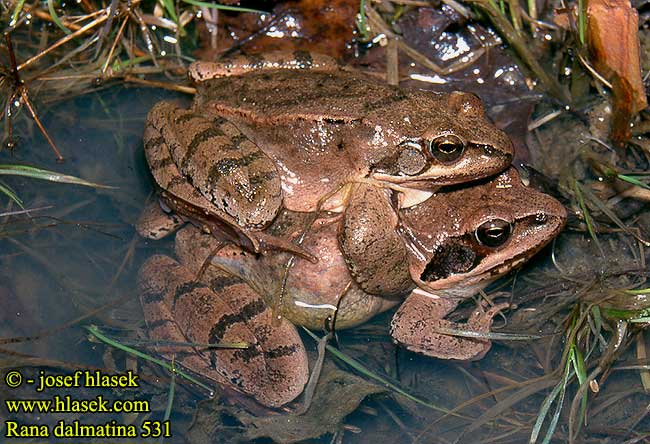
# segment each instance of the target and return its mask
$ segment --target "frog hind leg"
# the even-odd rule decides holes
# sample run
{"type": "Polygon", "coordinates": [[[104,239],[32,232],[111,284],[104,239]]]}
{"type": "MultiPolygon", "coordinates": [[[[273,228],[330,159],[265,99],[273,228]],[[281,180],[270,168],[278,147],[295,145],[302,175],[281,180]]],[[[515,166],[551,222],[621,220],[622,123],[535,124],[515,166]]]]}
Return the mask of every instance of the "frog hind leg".
{"type": "MultiPolygon", "coordinates": [[[[159,102],[150,110],[144,132],[144,152],[153,178],[159,188],[162,201],[176,214],[183,214],[207,227],[215,236],[219,233],[233,241],[255,252],[259,251],[259,243],[254,239],[246,235],[246,231],[231,217],[217,208],[194,187],[180,171],[172,156],[172,146],[175,142],[175,138],[168,138],[169,134],[164,133],[171,115],[178,108],[175,104],[168,102],[159,102]]],[[[139,233],[145,237],[159,236],[156,225],[160,223],[160,211],[152,209],[143,213],[142,220],[135,226],[139,233]]]]}
{"type": "Polygon", "coordinates": [[[153,256],[141,268],[139,281],[140,297],[150,337],[160,341],[191,342],[198,345],[192,347],[169,345],[158,347],[160,353],[191,371],[250,395],[262,404],[271,407],[278,407],[295,399],[302,391],[308,377],[307,355],[295,327],[286,321],[277,326],[272,323],[270,311],[258,294],[240,280],[226,275],[208,285],[195,280],[193,273],[167,256],[153,256]],[[247,343],[249,348],[208,348],[201,346],[208,343],[247,343]]]}
{"type": "Polygon", "coordinates": [[[479,308],[473,312],[465,325],[445,320],[444,317],[453,311],[459,301],[455,299],[434,297],[414,291],[400,307],[393,317],[391,324],[391,335],[394,341],[409,350],[425,355],[442,359],[467,360],[479,360],[489,351],[492,342],[486,338],[475,337],[455,336],[451,334],[451,330],[466,330],[472,333],[488,333],[495,315],[506,308],[508,304],[497,304],[485,312],[479,308]],[[450,333],[444,333],[440,331],[449,329],[450,333]]]}
{"type": "Polygon", "coordinates": [[[189,78],[197,83],[216,78],[242,75],[248,73],[269,70],[298,70],[324,72],[334,72],[341,69],[340,64],[333,58],[325,55],[312,53],[305,51],[298,50],[296,51],[274,51],[259,55],[244,55],[232,57],[221,61],[212,62],[200,61],[191,64],[188,70],[189,78]]]}
{"type": "Polygon", "coordinates": [[[194,111],[180,108],[170,102],[159,102],[150,112],[148,119],[156,125],[169,152],[169,156],[179,172],[192,187],[197,190],[217,209],[236,221],[242,228],[262,229],[274,219],[282,205],[282,192],[280,176],[274,163],[266,154],[231,123],[222,118],[210,119],[194,111]]]}
{"type": "Polygon", "coordinates": [[[233,125],[222,121],[220,127],[215,126],[215,122],[196,115],[190,111],[181,109],[171,102],[159,102],[150,110],[145,131],[145,153],[154,179],[162,191],[161,195],[165,203],[174,211],[194,219],[216,236],[225,237],[254,253],[263,253],[273,250],[287,251],[312,261],[316,260],[313,255],[291,242],[268,235],[256,228],[265,225],[275,217],[282,203],[281,185],[275,167],[261,151],[243,139],[241,133],[233,125]],[[232,145],[228,145],[224,140],[238,140],[246,149],[230,156],[222,156],[218,162],[210,155],[195,156],[198,149],[212,149],[210,143],[217,143],[222,147],[221,154],[227,153],[232,145]],[[201,128],[198,133],[189,134],[179,133],[182,140],[178,140],[175,127],[179,121],[193,122],[192,129],[201,128]],[[220,185],[209,178],[212,167],[221,164],[223,168],[214,169],[230,172],[229,177],[215,173],[212,177],[219,176],[220,185]],[[235,165],[237,159],[242,160],[248,170],[249,177],[235,165]],[[198,157],[216,162],[213,166],[196,164],[198,157]],[[189,183],[187,177],[194,177],[195,182],[203,182],[203,194],[200,187],[189,183]],[[249,191],[238,198],[236,190],[241,189],[240,184],[249,191]],[[187,168],[185,172],[178,168],[185,163],[187,168]]]}

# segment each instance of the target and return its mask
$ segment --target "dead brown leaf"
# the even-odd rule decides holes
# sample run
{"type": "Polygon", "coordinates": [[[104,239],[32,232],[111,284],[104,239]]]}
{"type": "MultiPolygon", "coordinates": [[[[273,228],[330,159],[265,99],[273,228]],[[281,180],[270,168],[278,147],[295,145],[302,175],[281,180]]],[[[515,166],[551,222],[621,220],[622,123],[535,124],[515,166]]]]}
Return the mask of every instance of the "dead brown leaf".
{"type": "Polygon", "coordinates": [[[305,50],[316,53],[325,54],[340,59],[351,51],[348,43],[352,40],[355,27],[355,17],[359,10],[358,0],[293,0],[282,2],[276,2],[271,14],[261,16],[257,14],[219,14],[219,41],[215,48],[207,44],[210,40],[205,27],[201,26],[202,34],[201,39],[203,43],[196,56],[202,59],[211,60],[230,48],[236,48],[250,54],[255,54],[277,50],[291,51],[296,50],[305,50]]]}
{"type": "Polygon", "coordinates": [[[647,107],[646,95],[641,76],[638,31],[638,13],[631,5],[629,0],[589,0],[587,4],[588,31],[588,40],[594,66],[599,73],[603,75],[612,83],[613,103],[613,117],[610,132],[610,138],[616,145],[621,146],[630,139],[630,120],[634,114],[647,107]]]}

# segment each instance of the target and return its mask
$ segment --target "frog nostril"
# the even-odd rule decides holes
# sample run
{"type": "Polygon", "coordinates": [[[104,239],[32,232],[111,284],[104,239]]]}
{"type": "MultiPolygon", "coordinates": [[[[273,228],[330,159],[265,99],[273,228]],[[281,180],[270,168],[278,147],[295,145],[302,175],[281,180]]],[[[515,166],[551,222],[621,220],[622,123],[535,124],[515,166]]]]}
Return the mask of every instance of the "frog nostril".
{"type": "Polygon", "coordinates": [[[548,221],[548,217],[546,214],[542,213],[537,213],[534,220],[536,224],[540,225],[544,224],[548,221]]]}

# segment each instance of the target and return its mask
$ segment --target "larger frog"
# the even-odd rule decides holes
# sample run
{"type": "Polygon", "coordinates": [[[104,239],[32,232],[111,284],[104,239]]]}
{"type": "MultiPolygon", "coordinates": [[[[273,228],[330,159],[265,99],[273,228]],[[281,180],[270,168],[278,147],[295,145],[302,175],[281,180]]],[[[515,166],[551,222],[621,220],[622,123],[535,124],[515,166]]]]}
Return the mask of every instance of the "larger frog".
{"type": "MultiPolygon", "coordinates": [[[[316,220],[305,241],[321,258],[317,264],[286,253],[255,256],[235,246],[223,246],[211,261],[218,267],[209,267],[198,281],[196,271],[215,250],[216,239],[191,228],[178,234],[176,248],[181,264],[168,257],[154,256],[143,266],[140,279],[141,297],[147,323],[153,338],[198,343],[245,340],[251,343],[250,350],[176,349],[176,361],[192,370],[218,382],[229,384],[269,406],[282,405],[298,396],[307,379],[308,364],[305,351],[287,319],[312,328],[320,328],[335,320],[337,328],[351,327],[400,302],[402,297],[411,293],[394,318],[392,328],[395,339],[411,349],[435,356],[462,359],[476,359],[488,350],[489,341],[443,335],[435,329],[454,325],[442,319],[460,301],[530,257],[558,233],[567,217],[564,208],[552,198],[524,187],[513,168],[497,177],[468,187],[454,187],[436,193],[429,199],[411,208],[399,210],[392,226],[366,226],[368,233],[383,233],[372,239],[365,237],[367,258],[356,272],[368,275],[389,265],[392,273],[382,273],[373,283],[374,296],[360,289],[350,275],[337,241],[336,230],[346,231],[339,215],[316,220]],[[284,315],[276,329],[269,305],[277,302],[278,286],[284,293],[280,309],[284,315]],[[383,298],[381,292],[395,293],[395,280],[403,281],[400,297],[383,298]]],[[[302,221],[283,216],[271,227],[278,235],[291,239],[301,237],[302,221]]],[[[491,324],[491,318],[502,306],[498,305],[484,313],[477,312],[466,325],[469,330],[486,331],[491,324]]],[[[377,192],[375,202],[383,201],[390,206],[390,193],[383,187],[368,186],[359,196],[377,192]]],[[[374,205],[359,211],[367,221],[377,220],[371,215],[385,210],[374,205]]],[[[360,230],[362,225],[354,224],[352,229],[360,230]]]]}
{"type": "Polygon", "coordinates": [[[145,150],[150,168],[168,206],[180,213],[199,219],[210,231],[224,231],[244,246],[256,252],[272,246],[274,239],[265,236],[262,230],[269,225],[283,206],[291,211],[340,210],[344,208],[349,184],[360,181],[375,181],[402,190],[401,206],[407,207],[427,198],[436,186],[460,183],[491,176],[507,168],[512,158],[512,144],[506,135],[487,120],[480,100],[475,95],[459,92],[444,94],[393,87],[371,77],[340,68],[334,61],[322,56],[313,57],[303,53],[274,53],[263,59],[248,59],[217,63],[197,62],[190,67],[190,75],[197,84],[197,93],[191,110],[182,109],[170,102],[160,102],[149,112],[145,133],[145,150]]]}

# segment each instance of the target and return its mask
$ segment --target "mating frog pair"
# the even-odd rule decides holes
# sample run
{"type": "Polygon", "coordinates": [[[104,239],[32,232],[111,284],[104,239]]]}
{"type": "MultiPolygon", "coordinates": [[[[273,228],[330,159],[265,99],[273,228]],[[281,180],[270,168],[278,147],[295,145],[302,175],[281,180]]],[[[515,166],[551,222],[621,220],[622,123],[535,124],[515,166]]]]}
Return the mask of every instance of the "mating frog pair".
{"type": "MultiPolygon", "coordinates": [[[[434,356],[458,359],[478,358],[490,348],[487,341],[448,336],[434,331],[457,303],[531,256],[559,232],[566,216],[563,207],[552,198],[524,187],[513,168],[493,178],[511,162],[512,148],[508,138],[485,119],[481,103],[475,96],[462,93],[441,94],[402,90],[339,67],[328,59],[299,53],[290,58],[280,53],[265,59],[193,64],[190,71],[199,88],[192,110],[183,110],[167,102],[158,103],[148,115],[144,150],[164,203],[177,213],[198,223],[210,236],[188,227],[177,235],[178,262],[158,255],[147,261],[140,273],[141,300],[152,337],[194,343],[246,341],[252,345],[247,350],[175,349],[176,360],[191,369],[250,394],[266,405],[279,406],[297,397],[307,378],[307,357],[296,331],[287,320],[316,329],[335,319],[337,329],[354,326],[403,301],[390,326],[394,339],[408,348],[434,356]],[[215,266],[198,272],[209,257],[215,266]],[[281,313],[284,319],[274,323],[274,313],[281,313]],[[236,241],[224,247],[223,240],[236,241]]],[[[486,332],[499,305],[483,313],[479,310],[468,322],[468,328],[486,332]]],[[[149,237],[159,237],[168,232],[141,223],[139,230],[149,237]]]]}

